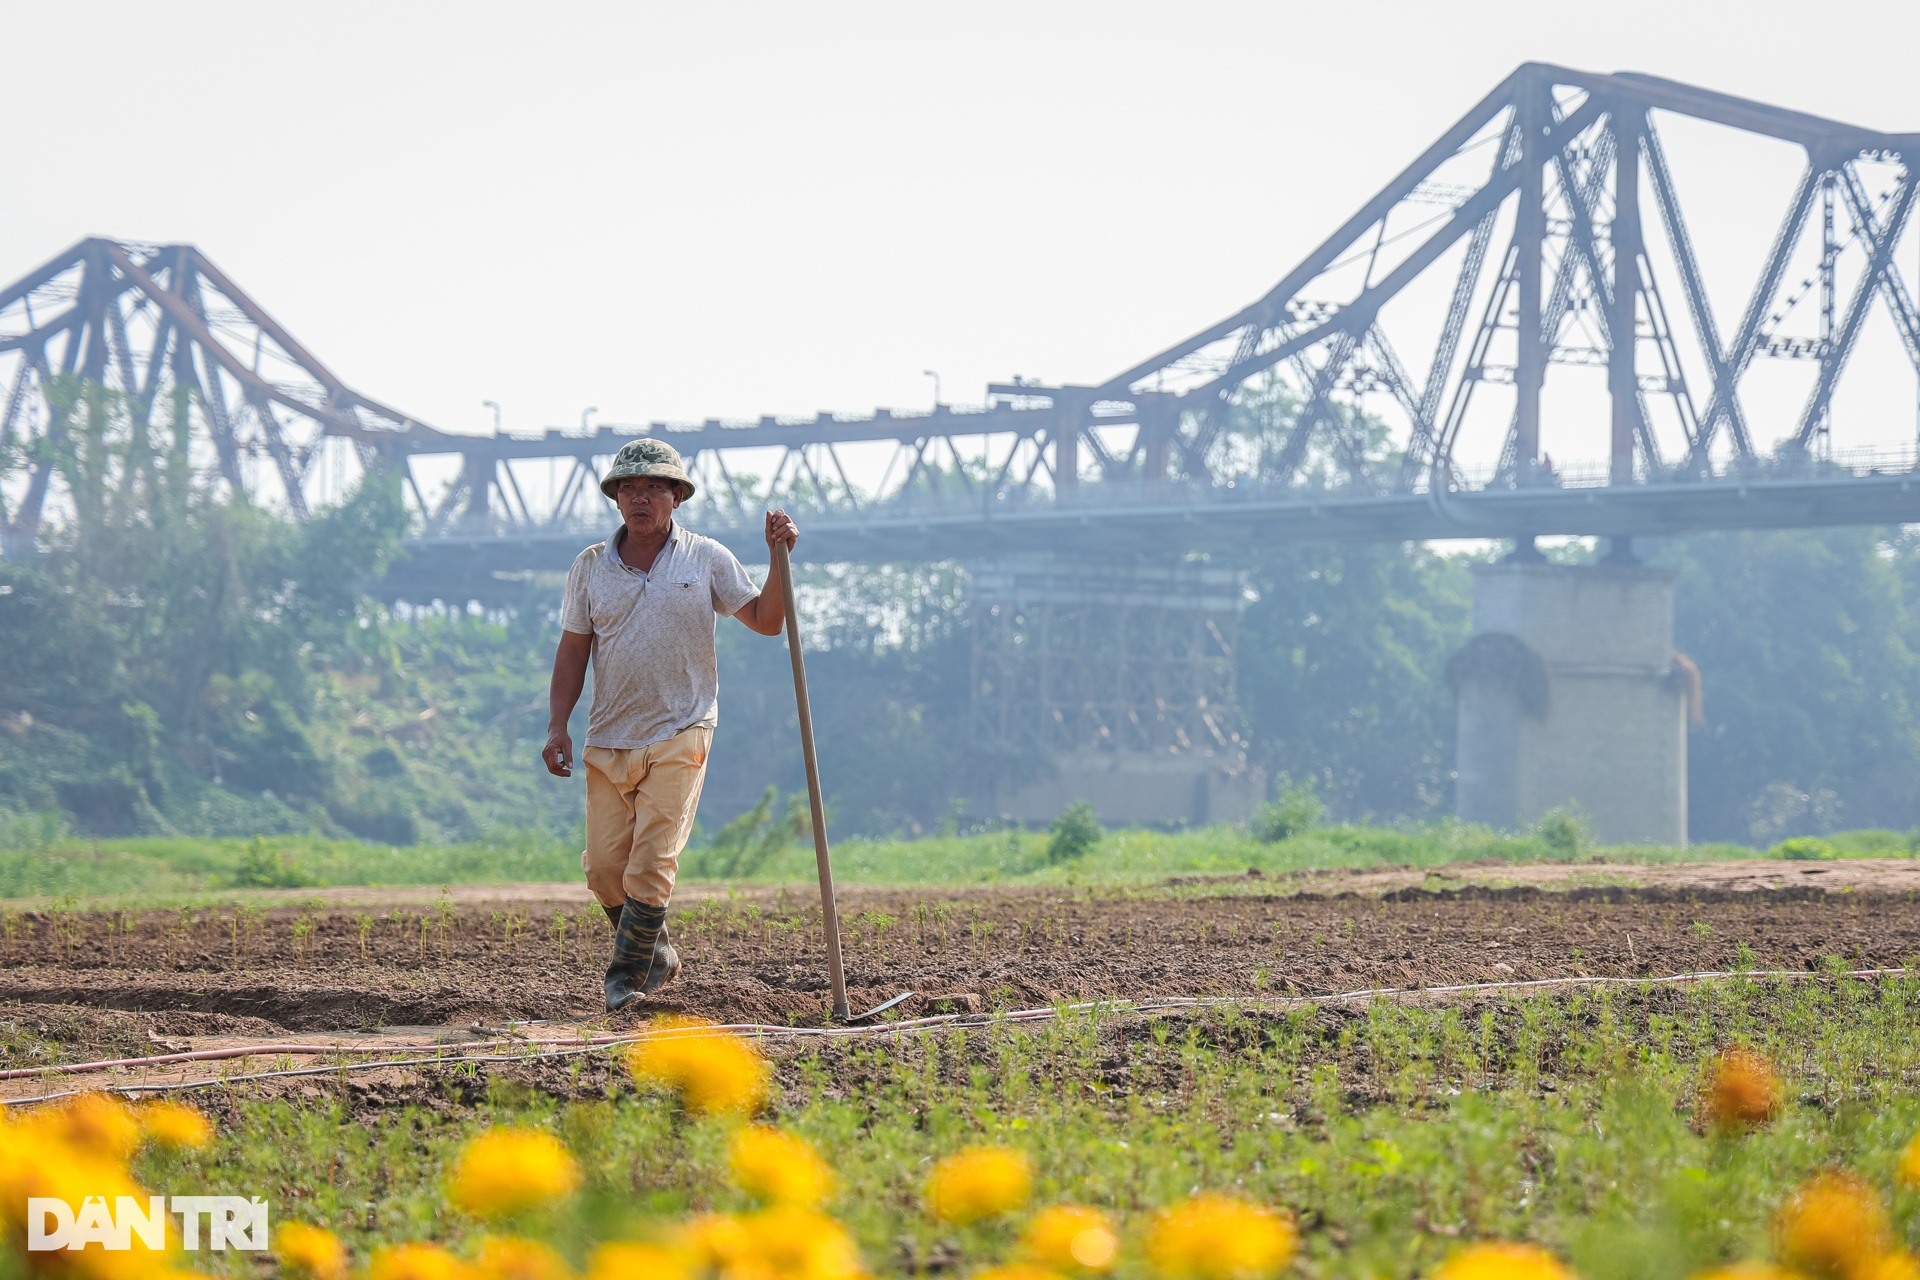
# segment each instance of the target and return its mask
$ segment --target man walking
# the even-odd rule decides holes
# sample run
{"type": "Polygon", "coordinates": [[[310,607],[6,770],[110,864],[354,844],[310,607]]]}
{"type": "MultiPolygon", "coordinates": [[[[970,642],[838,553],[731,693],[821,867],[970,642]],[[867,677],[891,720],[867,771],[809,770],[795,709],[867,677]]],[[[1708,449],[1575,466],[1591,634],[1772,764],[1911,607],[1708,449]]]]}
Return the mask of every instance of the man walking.
{"type": "MultiPolygon", "coordinates": [[[[614,926],[613,956],[605,977],[606,1008],[610,1012],[660,989],[678,973],[681,963],[668,938],[664,914],[697,808],[717,714],[718,673],[714,639],[717,616],[732,615],[760,635],[779,636],[784,626],[783,588],[774,558],[765,587],[757,592],[740,562],[720,543],[685,530],[672,515],[696,489],[677,451],[661,440],[639,439],[622,446],[600,487],[619,508],[622,524],[607,540],[584,549],[569,572],[551,684],[549,733],[542,757],[550,774],[571,777],[574,749],[567,727],[591,660],[595,687],[583,757],[587,776],[585,880],[614,926]]],[[[797,544],[797,528],[783,511],[766,516],[766,543],[797,544]]]]}

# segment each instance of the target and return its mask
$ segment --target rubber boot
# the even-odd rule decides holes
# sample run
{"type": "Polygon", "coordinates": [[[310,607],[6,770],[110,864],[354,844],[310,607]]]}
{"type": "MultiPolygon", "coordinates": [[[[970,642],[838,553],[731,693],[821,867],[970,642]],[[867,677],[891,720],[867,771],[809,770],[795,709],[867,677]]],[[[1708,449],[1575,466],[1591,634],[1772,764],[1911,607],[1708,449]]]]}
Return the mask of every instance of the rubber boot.
{"type": "Polygon", "coordinates": [[[664,908],[642,903],[629,897],[625,902],[615,927],[612,960],[606,972],[605,988],[607,1012],[614,1012],[640,997],[656,992],[677,975],[681,967],[677,952],[668,941],[664,908]]]}
{"type": "Polygon", "coordinates": [[[624,908],[624,904],[620,906],[608,906],[601,903],[603,910],[607,916],[611,927],[617,931],[624,908]]]}
{"type": "Polygon", "coordinates": [[[652,995],[680,974],[681,962],[676,950],[669,941],[668,929],[663,920],[656,939],[650,971],[642,987],[642,995],[652,995]]]}

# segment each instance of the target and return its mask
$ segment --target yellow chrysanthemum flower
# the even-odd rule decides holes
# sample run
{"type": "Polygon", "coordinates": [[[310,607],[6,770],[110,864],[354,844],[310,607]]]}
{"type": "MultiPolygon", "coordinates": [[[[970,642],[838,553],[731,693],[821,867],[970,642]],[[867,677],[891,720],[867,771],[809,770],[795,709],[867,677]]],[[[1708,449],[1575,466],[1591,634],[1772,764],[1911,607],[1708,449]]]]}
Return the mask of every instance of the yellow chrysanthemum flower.
{"type": "Polygon", "coordinates": [[[734,1270],[743,1277],[763,1274],[795,1280],[856,1280],[864,1275],[857,1248],[847,1230],[837,1221],[812,1209],[794,1205],[778,1205],[740,1219],[748,1245],[745,1257],[736,1259],[734,1270]]]}
{"type": "Polygon", "coordinates": [[[678,1092],[688,1110],[698,1115],[755,1114],[765,1103],[770,1072],[758,1052],[742,1039],[716,1029],[703,1019],[676,1015],[657,1018],[646,1035],[627,1052],[626,1063],[634,1079],[664,1085],[678,1092]]]}
{"type": "Polygon", "coordinates": [[[1701,1100],[1702,1117],[1708,1126],[1722,1132],[1738,1132],[1763,1125],[1778,1112],[1782,1098],[1781,1083],[1771,1063],[1760,1053],[1745,1047],[1734,1047],[1723,1053],[1710,1064],[1701,1100]]]}
{"type": "Polygon", "coordinates": [[[549,1245],[519,1237],[487,1236],[481,1241],[473,1269],[485,1280],[569,1280],[574,1273],[563,1257],[549,1245]]]}
{"type": "Polygon", "coordinates": [[[683,1272],[716,1276],[724,1280],[857,1280],[864,1275],[854,1241],[839,1222],[812,1209],[795,1205],[777,1205],[759,1212],[742,1215],[707,1214],[683,1222],[673,1242],[683,1272]]]}
{"type": "Polygon", "coordinates": [[[696,1272],[725,1271],[747,1255],[751,1242],[739,1216],[728,1214],[702,1214],[689,1219],[679,1225],[673,1240],[676,1253],[685,1256],[696,1272]]]}
{"type": "Polygon", "coordinates": [[[273,1248],[284,1270],[318,1280],[342,1280],[347,1271],[347,1253],[341,1242],[329,1231],[302,1222],[287,1222],[272,1227],[273,1248]]]}
{"type": "MultiPolygon", "coordinates": [[[[60,1199],[77,1210],[88,1198],[98,1198],[112,1206],[123,1196],[136,1199],[144,1208],[148,1198],[121,1161],[93,1150],[42,1139],[12,1153],[15,1158],[5,1177],[7,1200],[0,1204],[0,1213],[18,1222],[28,1198],[60,1199]]],[[[99,1246],[88,1246],[86,1252],[98,1251],[99,1246]]],[[[136,1239],[135,1252],[142,1248],[136,1239]]]]}
{"type": "Polygon", "coordinates": [[[729,1162],[735,1184],[745,1192],[769,1203],[815,1206],[823,1202],[835,1182],[831,1171],[807,1141],[774,1127],[755,1125],[737,1130],[729,1145],[729,1162]]]}
{"type": "Polygon", "coordinates": [[[1784,1265],[1822,1280],[1861,1280],[1874,1263],[1890,1250],[1890,1229],[1885,1211],[1873,1190],[1854,1174],[1828,1171],[1807,1181],[1782,1206],[1775,1220],[1776,1253],[1784,1265]]]}
{"type": "Polygon", "coordinates": [[[1804,1280],[1794,1273],[1764,1261],[1749,1260],[1697,1274],[1691,1280],[1804,1280]]]}
{"type": "Polygon", "coordinates": [[[679,1254],[658,1245],[632,1242],[611,1242],[598,1247],[590,1258],[585,1280],[687,1280],[688,1270],[685,1262],[679,1254]]]}
{"type": "Polygon", "coordinates": [[[524,1129],[495,1129],[482,1133],[468,1143],[458,1155],[448,1180],[448,1199],[459,1209],[483,1218],[510,1215],[571,1194],[580,1185],[581,1175],[577,1164],[557,1139],[541,1131],[524,1129]]]}
{"type": "Polygon", "coordinates": [[[1534,1245],[1508,1242],[1488,1242],[1469,1246],[1452,1255],[1434,1274],[1433,1280],[1574,1280],[1573,1273],[1552,1254],[1534,1245]]]}
{"type": "Polygon", "coordinates": [[[27,1122],[29,1126],[40,1126],[49,1136],[82,1150],[118,1159],[128,1158],[139,1144],[140,1126],[129,1107],[117,1098],[103,1093],[89,1092],[70,1099],[60,1105],[35,1114],[27,1122]]]}
{"type": "Polygon", "coordinates": [[[372,1257],[367,1268],[367,1280],[470,1280],[469,1268],[457,1258],[438,1246],[420,1242],[411,1242],[379,1249],[372,1257]]]}
{"type": "Polygon", "coordinates": [[[1023,1236],[1023,1245],[1028,1256],[1041,1266],[1061,1272],[1103,1272],[1111,1269],[1118,1257],[1119,1247],[1118,1237],[1107,1217],[1097,1209],[1078,1205],[1057,1205],[1043,1210],[1032,1219],[1023,1236]]]}
{"type": "Polygon", "coordinates": [[[1906,1250],[1897,1250],[1884,1255],[1869,1266],[1865,1274],[1865,1280],[1920,1280],[1920,1260],[1906,1250]]]}
{"type": "Polygon", "coordinates": [[[1900,1182],[1910,1187],[1920,1187],[1920,1134],[1916,1134],[1903,1149],[1896,1168],[1896,1176],[1900,1182]]]}
{"type": "Polygon", "coordinates": [[[942,1221],[961,1225],[1021,1208],[1029,1197],[1031,1183],[1030,1164],[1023,1153],[1004,1147],[975,1147],[953,1154],[936,1164],[927,1181],[925,1199],[928,1212],[942,1221]]]}
{"type": "Polygon", "coordinates": [[[1276,1274],[1290,1262],[1297,1245],[1297,1233],[1290,1219],[1270,1209],[1220,1194],[1200,1194],[1159,1213],[1146,1242],[1147,1256],[1159,1272],[1176,1280],[1251,1280],[1276,1274]]]}
{"type": "Polygon", "coordinates": [[[1058,1273],[1036,1264],[1016,1262],[987,1268],[974,1274],[971,1280],[1062,1280],[1058,1273]]]}
{"type": "Polygon", "coordinates": [[[212,1125],[203,1114],[190,1106],[170,1101],[159,1101],[142,1106],[136,1113],[139,1126],[148,1140],[164,1146],[191,1148],[202,1148],[212,1139],[212,1125]]]}

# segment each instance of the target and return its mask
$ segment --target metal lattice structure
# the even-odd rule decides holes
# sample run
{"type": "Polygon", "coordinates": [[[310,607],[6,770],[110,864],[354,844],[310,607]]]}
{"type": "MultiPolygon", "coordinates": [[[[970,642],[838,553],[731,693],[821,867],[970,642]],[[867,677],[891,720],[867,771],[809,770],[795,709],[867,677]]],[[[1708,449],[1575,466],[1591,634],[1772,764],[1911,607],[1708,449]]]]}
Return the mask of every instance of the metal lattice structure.
{"type": "Polygon", "coordinates": [[[1493,463],[1490,488],[1554,484],[1542,451],[1542,393],[1554,364],[1605,370],[1610,484],[1710,479],[1762,470],[1740,383],[1757,357],[1812,361],[1816,373],[1775,461],[1790,468],[1816,449],[1868,315],[1883,302],[1915,373],[1920,373],[1920,314],[1894,260],[1912,215],[1920,134],[1887,134],[1650,77],[1527,65],[1508,78],[1255,304],[1095,387],[1062,389],[1070,400],[1100,404],[1172,390],[1182,409],[1172,451],[1182,475],[1218,480],[1227,410],[1251,380],[1276,370],[1292,372],[1303,409],[1282,447],[1253,461],[1259,484],[1291,484],[1316,443],[1339,458],[1354,489],[1385,494],[1422,492],[1436,473],[1448,489],[1465,487],[1457,462],[1475,443],[1493,463]],[[1711,298],[1659,125],[1669,119],[1703,122],[1798,148],[1802,167],[1775,234],[1730,331],[1711,298]],[[1393,475],[1372,474],[1356,425],[1351,408],[1395,418],[1405,447],[1393,475]],[[1421,373],[1410,372],[1397,332],[1408,325],[1424,319],[1431,352],[1421,373]],[[1423,278],[1446,285],[1439,324],[1426,300],[1409,302],[1423,278]],[[1820,242],[1802,251],[1814,221],[1820,242]]]}
{"type": "MultiPolygon", "coordinates": [[[[1831,447],[1832,409],[1874,315],[1889,321],[1909,374],[1920,374],[1920,314],[1898,264],[1912,250],[1917,135],[1880,132],[1656,79],[1529,65],[1513,73],[1255,304],[1097,385],[996,384],[985,411],[650,428],[697,458],[714,501],[706,520],[725,538],[771,500],[808,513],[818,555],[907,559],[1050,548],[1068,551],[1148,550],[1172,532],[1181,547],[1231,549],[1257,539],[1582,533],[1627,536],[1714,527],[1920,520],[1912,426],[1900,417],[1869,425],[1867,451],[1831,447]],[[1773,145],[1798,168],[1772,241],[1737,290],[1713,293],[1667,133],[1715,129],[1773,145]],[[1783,361],[1803,374],[1791,399],[1771,384],[1757,406],[1744,389],[1757,364],[1783,361]],[[848,453],[877,444],[885,465],[855,467],[848,453]],[[765,457],[758,483],[743,483],[741,457],[765,457]]],[[[462,474],[499,476],[542,450],[571,449],[586,493],[594,461],[637,427],[593,439],[507,441],[462,474]]],[[[572,507],[536,513],[522,501],[511,518],[486,509],[486,529],[537,559],[543,521],[579,519],[572,507]]],[[[441,509],[437,536],[464,544],[454,511],[441,509]]]]}
{"type": "Polygon", "coordinates": [[[972,569],[968,578],[972,625],[972,736],[975,741],[1017,750],[1035,746],[1048,753],[1084,751],[1168,754],[1204,753],[1234,767],[1245,765],[1245,744],[1238,721],[1235,647],[1244,601],[1244,575],[1232,570],[1195,564],[1087,563],[1031,554],[972,569]]]}
{"type": "Polygon", "coordinates": [[[234,489],[258,495],[300,517],[343,486],[325,487],[328,461],[358,470],[408,444],[437,438],[439,433],[349,388],[193,246],[133,244],[95,238],[82,241],[0,291],[0,372],[6,373],[0,419],[0,480],[17,473],[12,493],[0,485],[0,529],[9,548],[28,546],[36,538],[50,498],[57,498],[57,460],[83,406],[71,392],[82,383],[103,387],[125,399],[132,426],[143,430],[180,395],[192,420],[191,442],[205,468],[234,489]]]}
{"type": "Polygon", "coordinates": [[[1864,451],[1835,442],[1835,400],[1861,374],[1862,335],[1884,323],[1897,341],[1867,375],[1920,373],[1920,314],[1899,263],[1913,260],[1916,134],[1881,132],[1657,79],[1529,64],[1509,76],[1265,295],[1245,309],[1098,384],[996,384],[982,409],[903,413],[479,437],[439,432],[349,389],[194,248],[87,240],[0,292],[0,491],[8,547],[30,546],[56,493],[66,374],[123,392],[138,418],[184,389],[207,474],[301,515],[375,464],[401,472],[417,524],[413,555],[391,582],[406,594],[484,592],[496,572],[558,568],[609,519],[596,479],[619,443],[643,432],[673,439],[700,476],[704,497],[688,518],[747,555],[757,550],[759,511],[776,502],[804,516],[812,556],[835,561],[978,558],[1028,550],[1090,554],[1235,547],[1284,539],[1673,533],[1696,528],[1920,520],[1912,424],[1902,415],[1868,424],[1864,451]],[[1737,289],[1697,249],[1723,242],[1672,137],[1703,128],[1779,149],[1798,168],[1769,248],[1737,268],[1737,289]],[[1765,364],[1799,371],[1793,394],[1749,392],[1765,364]]]}

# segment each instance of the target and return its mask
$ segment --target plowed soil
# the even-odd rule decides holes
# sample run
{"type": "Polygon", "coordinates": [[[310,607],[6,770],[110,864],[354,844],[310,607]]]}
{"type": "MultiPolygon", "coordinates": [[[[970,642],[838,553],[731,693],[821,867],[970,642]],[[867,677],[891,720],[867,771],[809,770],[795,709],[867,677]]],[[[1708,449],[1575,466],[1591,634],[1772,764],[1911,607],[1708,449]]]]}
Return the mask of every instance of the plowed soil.
{"type": "MultiPolygon", "coordinates": [[[[841,904],[849,983],[856,1010],[911,990],[901,1015],[1022,1008],[1096,998],[1310,994],[1569,976],[1650,976],[1738,967],[1804,969],[1841,959],[1853,967],[1895,966],[1920,953],[1920,918],[1911,891],[1808,887],[1621,887],[1377,888],[1372,873],[1315,876],[1305,887],[1223,878],[1124,890],[847,891],[841,904]]],[[[388,909],[316,899],[300,906],[153,912],[32,911],[7,916],[0,966],[0,1069],[320,1034],[370,1044],[396,1038],[470,1039],[515,1019],[621,1030],[650,1013],[681,1010],[720,1021],[821,1025],[829,1006],[817,907],[793,890],[701,898],[669,917],[686,969],[659,999],[605,1019],[600,984],[610,933],[598,906],[569,897],[540,901],[515,888],[493,901],[413,901],[388,909]]]]}

